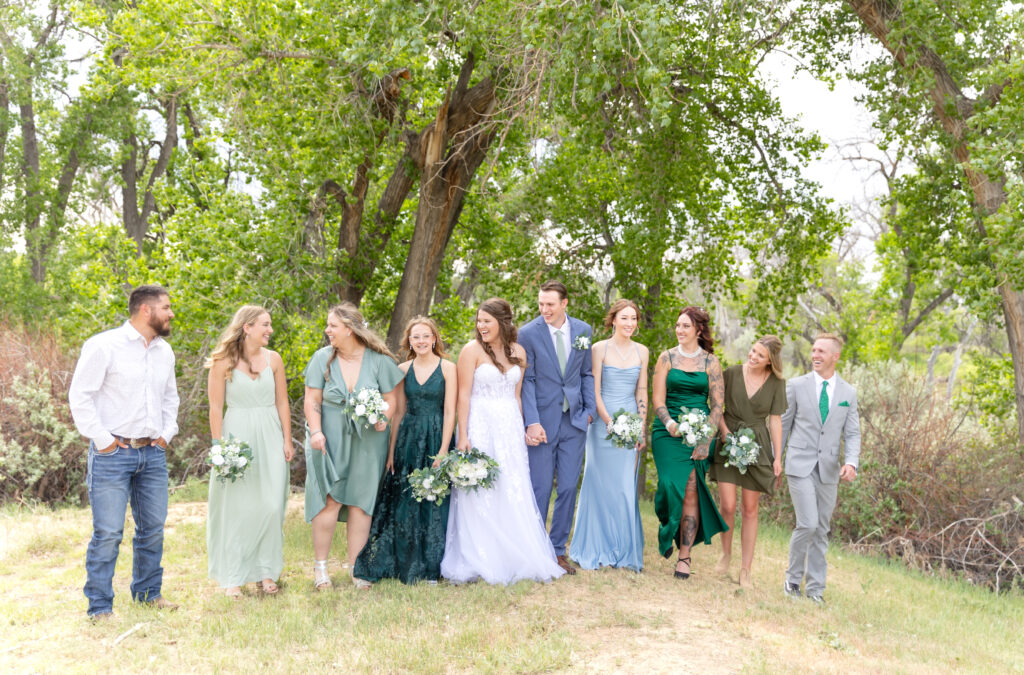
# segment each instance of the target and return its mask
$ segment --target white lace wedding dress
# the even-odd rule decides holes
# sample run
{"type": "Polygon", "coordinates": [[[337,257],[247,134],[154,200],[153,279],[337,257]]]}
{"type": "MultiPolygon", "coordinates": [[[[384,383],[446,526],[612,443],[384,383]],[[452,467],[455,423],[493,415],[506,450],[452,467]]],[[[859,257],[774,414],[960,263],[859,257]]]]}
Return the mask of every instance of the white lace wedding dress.
{"type": "Polygon", "coordinates": [[[457,584],[480,579],[491,584],[510,584],[523,579],[547,581],[565,574],[557,564],[556,557],[535,502],[530,479],[523,421],[514,390],[522,372],[517,365],[502,374],[493,364],[482,364],[475,370],[468,419],[468,434],[472,445],[497,460],[500,472],[493,488],[468,491],[453,489],[448,522],[445,553],[441,565],[442,576],[457,584]]]}

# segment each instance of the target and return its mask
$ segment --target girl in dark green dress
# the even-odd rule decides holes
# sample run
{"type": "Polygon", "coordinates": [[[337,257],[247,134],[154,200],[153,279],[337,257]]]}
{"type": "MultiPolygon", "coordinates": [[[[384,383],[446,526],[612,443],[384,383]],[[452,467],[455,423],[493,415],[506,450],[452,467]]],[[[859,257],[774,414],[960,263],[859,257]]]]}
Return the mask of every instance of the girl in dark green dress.
{"type": "Polygon", "coordinates": [[[398,366],[405,374],[404,385],[397,388],[398,406],[392,421],[392,433],[385,474],[373,518],[369,539],[356,560],[353,576],[372,582],[385,578],[396,578],[407,584],[422,580],[437,581],[440,576],[440,564],[444,553],[449,504],[448,498],[440,505],[429,501],[417,502],[412,495],[407,477],[414,470],[438,465],[449,448],[456,420],[456,366],[446,356],[436,325],[431,319],[419,316],[407,323],[402,344],[407,360],[398,366]]]}
{"type": "Polygon", "coordinates": [[[713,353],[713,342],[710,334],[708,313],[698,307],[687,307],[680,312],[675,327],[678,345],[662,353],[657,362],[652,381],[652,402],[657,418],[652,426],[653,454],[658,473],[658,485],[655,497],[655,510],[659,520],[659,552],[665,557],[671,556],[674,545],[680,549],[674,577],[685,579],[690,576],[690,548],[698,539],[709,545],[713,536],[728,529],[716,507],[705,482],[709,454],[713,449],[713,441],[707,441],[695,447],[685,445],[681,439],[677,420],[682,407],[701,409],[708,413],[711,426],[716,429],[722,416],[723,400],[722,368],[713,353]]]}
{"type": "MultiPolygon", "coordinates": [[[[327,568],[327,560],[336,523],[347,519],[348,565],[352,565],[367,540],[388,450],[388,423],[396,408],[396,386],[404,377],[382,339],[367,327],[360,312],[348,302],[330,309],[325,332],[331,344],[315,352],[307,367],[304,408],[307,424],[306,455],[305,516],[311,524],[315,559],[314,584],[319,591],[332,585],[327,568]],[[348,395],[365,388],[376,388],[388,406],[385,417],[368,429],[358,425],[343,411],[348,395]]],[[[369,585],[365,581],[353,578],[357,586],[369,585]]]]}
{"type": "MultiPolygon", "coordinates": [[[[736,487],[742,488],[741,508],[743,525],[741,536],[742,555],[739,582],[742,588],[752,588],[751,567],[758,526],[758,509],[761,494],[773,494],[782,472],[781,447],[782,426],[781,416],[787,408],[786,387],[781,368],[781,339],[770,335],[761,338],[752,346],[746,363],[732,366],[724,372],[725,396],[725,413],[719,425],[721,441],[729,433],[748,427],[754,432],[759,448],[758,460],[743,473],[733,466],[724,466],[725,458],[720,454],[713,455],[710,473],[711,480],[718,482],[722,514],[729,527],[733,528],[737,503],[736,487]]],[[[716,574],[727,575],[731,559],[732,531],[722,535],[723,554],[715,569],[716,574]]]]}

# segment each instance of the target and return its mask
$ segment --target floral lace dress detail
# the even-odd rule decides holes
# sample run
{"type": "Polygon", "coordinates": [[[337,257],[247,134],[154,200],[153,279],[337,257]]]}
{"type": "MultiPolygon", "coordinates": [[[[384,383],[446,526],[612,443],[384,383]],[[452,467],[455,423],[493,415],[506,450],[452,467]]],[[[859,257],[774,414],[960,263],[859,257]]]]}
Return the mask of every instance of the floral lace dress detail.
{"type": "Polygon", "coordinates": [[[440,363],[423,385],[418,384],[412,366],[404,379],[406,409],[397,432],[393,473],[385,471],[375,510],[368,542],[357,558],[353,575],[373,582],[383,578],[396,578],[407,584],[423,580],[436,581],[440,575],[440,564],[444,553],[449,501],[445,500],[441,505],[426,501],[418,502],[412,497],[407,477],[413,470],[429,467],[440,448],[444,420],[445,380],[440,363]]]}
{"type": "Polygon", "coordinates": [[[493,584],[510,584],[523,579],[548,581],[565,573],[556,563],[555,554],[535,503],[529,472],[523,420],[515,393],[522,370],[516,365],[504,373],[491,364],[482,364],[475,370],[468,420],[468,434],[472,445],[495,459],[499,463],[500,475],[491,489],[472,491],[452,490],[445,553],[441,565],[442,576],[457,583],[481,580],[493,584]]]}

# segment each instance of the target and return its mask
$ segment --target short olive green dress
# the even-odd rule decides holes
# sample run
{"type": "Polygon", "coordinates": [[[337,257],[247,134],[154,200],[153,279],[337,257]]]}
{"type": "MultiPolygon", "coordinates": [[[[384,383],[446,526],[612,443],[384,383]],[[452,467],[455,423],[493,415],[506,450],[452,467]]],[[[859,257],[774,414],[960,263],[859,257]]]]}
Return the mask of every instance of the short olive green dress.
{"type": "Polygon", "coordinates": [[[751,399],[747,397],[742,369],[742,365],[734,365],[724,370],[724,420],[731,433],[741,428],[750,428],[754,433],[760,450],[756,465],[748,466],[745,474],[734,467],[724,465],[725,457],[718,452],[713,455],[713,461],[709,473],[711,480],[735,484],[744,489],[754,490],[767,494],[774,494],[775,480],[773,469],[773,450],[766,420],[769,415],[782,415],[787,408],[786,381],[771,374],[751,399]]]}
{"type": "MultiPolygon", "coordinates": [[[[359,507],[368,514],[373,513],[387,457],[389,430],[381,431],[356,425],[342,410],[349,393],[342,377],[338,360],[330,358],[333,348],[329,345],[317,351],[306,367],[305,386],[323,390],[321,428],[326,440],[326,454],[312,448],[307,425],[305,445],[306,465],[305,516],[308,523],[324,508],[328,494],[341,505],[359,507]],[[325,377],[328,360],[331,360],[329,377],[325,377]]],[[[365,388],[376,388],[383,394],[392,391],[403,378],[403,374],[391,357],[367,348],[364,352],[358,377],[353,393],[365,388]]],[[[347,520],[347,507],[339,511],[339,521],[347,520]]]]}
{"type": "MultiPolygon", "coordinates": [[[[674,546],[678,546],[686,486],[691,472],[695,473],[698,499],[698,524],[694,544],[701,543],[710,544],[713,536],[729,529],[719,512],[704,481],[709,459],[697,460],[690,459],[694,448],[684,444],[681,438],[671,436],[659,418],[652,425],[652,450],[658,474],[658,484],[655,496],[655,511],[660,523],[658,534],[659,552],[666,558],[672,554],[674,546]]],[[[677,419],[682,407],[695,408],[708,412],[709,379],[705,371],[692,372],[671,368],[666,377],[666,406],[673,419],[677,419]]],[[[715,452],[715,442],[711,443],[709,454],[715,452]]]]}

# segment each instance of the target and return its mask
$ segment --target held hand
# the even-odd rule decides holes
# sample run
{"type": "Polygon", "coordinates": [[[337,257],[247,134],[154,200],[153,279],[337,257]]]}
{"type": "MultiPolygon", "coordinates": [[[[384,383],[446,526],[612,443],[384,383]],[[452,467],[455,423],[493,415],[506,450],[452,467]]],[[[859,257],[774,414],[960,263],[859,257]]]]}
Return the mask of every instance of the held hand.
{"type": "Polygon", "coordinates": [[[670,420],[669,424],[666,427],[666,429],[671,436],[676,437],[681,437],[681,434],[679,430],[679,424],[674,420],[670,420]]]}
{"type": "Polygon", "coordinates": [[[781,479],[782,469],[782,463],[780,458],[776,458],[773,463],[773,471],[774,475],[777,479],[781,479]]]}
{"type": "Polygon", "coordinates": [[[321,431],[317,431],[310,435],[310,444],[311,448],[321,451],[322,454],[326,455],[326,440],[324,435],[321,431]]]}
{"type": "Polygon", "coordinates": [[[386,418],[378,420],[374,426],[375,431],[381,432],[387,430],[388,422],[386,418]]]}
{"type": "Polygon", "coordinates": [[[436,457],[432,464],[432,468],[438,468],[440,465],[442,460],[447,454],[447,449],[446,449],[439,452],[436,457]]]}
{"type": "Polygon", "coordinates": [[[284,444],[284,455],[286,462],[290,462],[294,457],[295,453],[294,449],[293,444],[290,438],[286,438],[284,444]]]}
{"type": "Polygon", "coordinates": [[[538,423],[530,424],[526,429],[526,441],[528,445],[536,446],[547,441],[546,433],[543,427],[538,423]]]}
{"type": "Polygon", "coordinates": [[[588,425],[589,425],[593,422],[593,418],[594,419],[592,415],[588,415],[588,425]]]}
{"type": "Polygon", "coordinates": [[[457,445],[457,450],[460,452],[468,452],[472,448],[470,441],[467,437],[461,437],[457,445]]]}
{"type": "Polygon", "coordinates": [[[612,423],[612,420],[610,416],[606,415],[606,416],[601,417],[602,422],[604,423],[606,427],[610,427],[612,423]]]}
{"type": "Polygon", "coordinates": [[[857,471],[853,465],[847,464],[840,469],[840,480],[843,482],[851,482],[856,479],[857,471]]]}
{"type": "Polygon", "coordinates": [[[646,446],[646,438],[642,435],[636,444],[636,450],[639,451],[643,450],[646,446]]]}
{"type": "Polygon", "coordinates": [[[393,452],[389,452],[386,463],[386,471],[394,475],[394,456],[393,452]]]}

